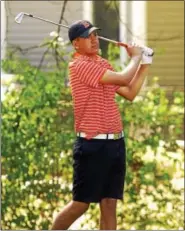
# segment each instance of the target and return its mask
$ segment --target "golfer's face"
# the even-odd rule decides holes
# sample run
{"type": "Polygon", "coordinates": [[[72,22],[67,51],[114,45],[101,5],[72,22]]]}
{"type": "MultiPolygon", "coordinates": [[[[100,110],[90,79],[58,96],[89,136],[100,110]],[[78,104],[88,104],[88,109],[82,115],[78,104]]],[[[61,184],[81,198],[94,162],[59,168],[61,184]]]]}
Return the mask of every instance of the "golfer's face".
{"type": "Polygon", "coordinates": [[[76,42],[79,52],[86,53],[84,54],[89,54],[94,55],[92,54],[97,54],[99,50],[99,41],[98,36],[96,31],[95,31],[91,33],[88,38],[78,38],[76,42]]]}

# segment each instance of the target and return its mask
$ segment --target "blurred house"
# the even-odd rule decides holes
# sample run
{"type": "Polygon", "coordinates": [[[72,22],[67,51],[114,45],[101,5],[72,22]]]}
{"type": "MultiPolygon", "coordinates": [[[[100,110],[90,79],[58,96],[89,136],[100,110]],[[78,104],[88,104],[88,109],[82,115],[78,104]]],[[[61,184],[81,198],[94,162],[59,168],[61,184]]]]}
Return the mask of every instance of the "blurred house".
{"type": "MultiPolygon", "coordinates": [[[[101,28],[101,35],[113,39],[127,42],[133,39],[143,44],[153,47],[155,50],[155,56],[154,60],[147,83],[150,84],[150,77],[158,76],[160,80],[159,84],[170,92],[175,91],[184,91],[184,1],[103,1],[67,1],[64,17],[62,23],[68,25],[79,19],[86,19],[91,21],[101,28]]],[[[1,44],[1,48],[16,46],[22,47],[22,49],[40,44],[44,38],[50,38],[50,32],[57,30],[57,26],[44,22],[26,17],[20,25],[15,23],[14,19],[17,14],[21,12],[27,12],[59,23],[59,21],[64,1],[4,1],[5,7],[3,12],[4,16],[3,29],[3,35],[5,39],[1,44]]],[[[34,66],[38,64],[45,50],[44,48],[35,48],[24,54],[19,55],[28,59],[34,66]]],[[[127,61],[126,51],[122,47],[120,50],[120,59],[122,64],[127,61]]],[[[67,29],[61,27],[60,36],[67,41],[67,29]]],[[[100,45],[106,54],[108,43],[101,40],[100,45]]],[[[44,65],[55,61],[51,59],[45,59],[44,65]]]]}
{"type": "Polygon", "coordinates": [[[148,1],[147,6],[147,25],[146,23],[148,42],[149,46],[153,47],[157,49],[157,55],[156,53],[154,64],[151,69],[150,75],[154,76],[158,76],[160,79],[160,85],[166,88],[169,93],[176,91],[184,91],[184,1],[148,1]]]}

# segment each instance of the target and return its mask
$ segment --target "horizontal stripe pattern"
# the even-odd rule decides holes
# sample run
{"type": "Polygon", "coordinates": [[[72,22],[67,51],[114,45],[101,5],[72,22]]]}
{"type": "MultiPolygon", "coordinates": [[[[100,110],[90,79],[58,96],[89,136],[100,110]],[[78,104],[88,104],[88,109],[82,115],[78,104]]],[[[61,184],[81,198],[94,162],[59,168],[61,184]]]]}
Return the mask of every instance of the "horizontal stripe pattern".
{"type": "Polygon", "coordinates": [[[107,69],[114,71],[112,67],[108,62],[108,61],[97,55],[94,59],[86,56],[80,55],[76,55],[73,59],[69,64],[70,84],[72,92],[73,103],[74,107],[75,129],[76,132],[84,132],[87,134],[87,138],[92,138],[92,137],[102,133],[116,133],[120,132],[123,128],[122,127],[121,117],[117,106],[115,100],[115,93],[119,87],[115,85],[104,85],[99,82],[103,76],[107,69]]]}

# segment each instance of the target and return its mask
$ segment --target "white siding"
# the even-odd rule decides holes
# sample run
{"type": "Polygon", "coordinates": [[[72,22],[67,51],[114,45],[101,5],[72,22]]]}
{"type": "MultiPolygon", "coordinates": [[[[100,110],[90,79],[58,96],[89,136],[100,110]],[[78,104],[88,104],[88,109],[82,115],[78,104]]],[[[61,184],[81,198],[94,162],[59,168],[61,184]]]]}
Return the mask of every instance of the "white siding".
{"type": "MultiPolygon", "coordinates": [[[[148,36],[149,46],[153,47],[155,52],[154,60],[153,64],[150,69],[150,76],[159,76],[159,84],[170,92],[175,91],[184,91],[184,1],[148,1],[147,6],[147,30],[148,36]]],[[[149,77],[149,82],[151,79],[149,77]]]]}
{"type": "MultiPolygon", "coordinates": [[[[25,48],[36,45],[40,44],[45,38],[50,38],[49,34],[52,31],[57,31],[57,26],[39,20],[26,17],[23,20],[21,24],[15,23],[14,19],[17,14],[21,12],[25,12],[44,18],[51,20],[58,23],[64,1],[6,1],[6,6],[8,18],[7,27],[7,37],[8,45],[17,45],[23,48],[25,48]]],[[[67,4],[64,16],[65,21],[62,21],[63,24],[69,25],[74,21],[82,18],[83,12],[82,1],[68,1],[67,4]]],[[[29,59],[32,64],[36,66],[38,65],[43,54],[46,48],[37,48],[30,51],[22,57],[29,59]]],[[[68,30],[65,28],[61,28],[60,36],[64,38],[64,40],[68,40],[67,34],[68,30]]],[[[54,63],[54,59],[47,60],[50,64],[54,63]]]]}

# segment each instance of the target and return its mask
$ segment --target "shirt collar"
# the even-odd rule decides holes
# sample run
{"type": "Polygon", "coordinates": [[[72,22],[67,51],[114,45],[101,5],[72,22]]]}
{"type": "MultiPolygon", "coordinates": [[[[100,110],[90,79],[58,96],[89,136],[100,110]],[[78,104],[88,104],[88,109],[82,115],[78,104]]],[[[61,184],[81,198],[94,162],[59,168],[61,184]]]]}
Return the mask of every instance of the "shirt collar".
{"type": "Polygon", "coordinates": [[[73,59],[77,59],[90,60],[98,60],[102,58],[98,55],[94,56],[93,58],[86,55],[83,55],[77,52],[76,52],[72,55],[73,59]]]}

